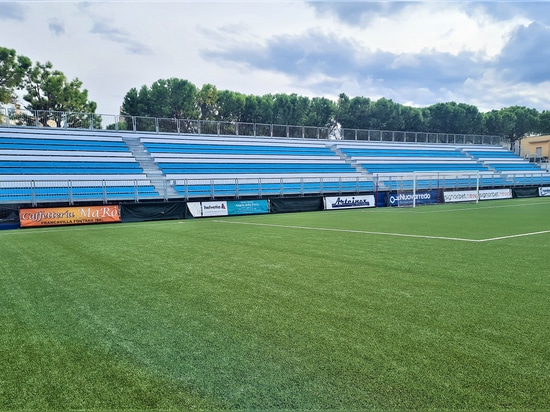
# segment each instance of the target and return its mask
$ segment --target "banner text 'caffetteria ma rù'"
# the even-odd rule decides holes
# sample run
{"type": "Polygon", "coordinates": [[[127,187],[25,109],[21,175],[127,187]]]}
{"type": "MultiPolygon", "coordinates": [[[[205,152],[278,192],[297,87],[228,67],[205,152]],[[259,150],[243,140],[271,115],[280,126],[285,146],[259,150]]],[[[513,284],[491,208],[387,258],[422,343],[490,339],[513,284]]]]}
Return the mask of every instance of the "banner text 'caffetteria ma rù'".
{"type": "Polygon", "coordinates": [[[86,224],[101,223],[120,222],[120,209],[118,205],[105,205],[101,206],[84,206],[78,207],[46,208],[21,209],[19,214],[21,227],[35,227],[65,225],[86,224]]]}

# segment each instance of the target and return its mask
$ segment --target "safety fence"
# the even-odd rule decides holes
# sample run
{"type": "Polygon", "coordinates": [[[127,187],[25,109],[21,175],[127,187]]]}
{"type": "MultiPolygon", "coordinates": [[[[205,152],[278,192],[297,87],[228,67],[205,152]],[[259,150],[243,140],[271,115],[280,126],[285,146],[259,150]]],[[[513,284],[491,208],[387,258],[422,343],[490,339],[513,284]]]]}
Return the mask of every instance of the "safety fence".
{"type": "Polygon", "coordinates": [[[29,110],[18,109],[3,107],[0,111],[0,126],[15,127],[52,127],[66,129],[124,131],[147,133],[187,134],[248,137],[319,139],[350,140],[376,142],[431,143],[444,144],[482,144],[502,146],[506,144],[506,140],[503,136],[421,132],[380,130],[351,129],[338,127],[323,127],[216,121],[202,120],[157,118],[136,116],[29,110]]]}
{"type": "Polygon", "coordinates": [[[352,177],[304,177],[258,178],[204,179],[150,180],[146,179],[132,180],[22,180],[0,181],[0,204],[27,204],[32,205],[52,203],[74,204],[84,202],[94,202],[106,204],[126,201],[135,202],[204,199],[226,199],[329,195],[349,195],[381,192],[386,191],[425,190],[458,190],[486,188],[550,186],[550,173],[531,174],[509,174],[504,177],[498,174],[462,173],[451,173],[364,176],[352,177]]]}

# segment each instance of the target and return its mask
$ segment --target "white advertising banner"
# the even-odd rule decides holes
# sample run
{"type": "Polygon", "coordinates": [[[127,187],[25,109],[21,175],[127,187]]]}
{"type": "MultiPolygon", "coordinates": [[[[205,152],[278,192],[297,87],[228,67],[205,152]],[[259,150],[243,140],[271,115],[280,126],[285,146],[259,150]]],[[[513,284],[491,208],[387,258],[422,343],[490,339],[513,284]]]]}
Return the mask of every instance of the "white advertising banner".
{"type": "MultiPolygon", "coordinates": [[[[478,199],[476,190],[471,190],[469,191],[464,191],[444,192],[444,199],[445,203],[462,202],[476,201],[478,199]]],[[[502,189],[495,189],[479,190],[479,200],[488,200],[507,199],[512,198],[512,190],[509,188],[502,189]]]]}
{"type": "Polygon", "coordinates": [[[329,197],[325,197],[324,201],[326,210],[357,208],[375,207],[375,199],[374,195],[365,195],[361,196],[349,196],[329,197]]]}
{"type": "Polygon", "coordinates": [[[480,190],[480,200],[484,200],[509,199],[513,197],[512,194],[512,190],[509,188],[504,188],[502,189],[501,189],[480,190]]]}
{"type": "Polygon", "coordinates": [[[199,202],[188,202],[187,205],[189,211],[193,217],[201,217],[202,215],[201,203],[199,202]]]}
{"type": "Polygon", "coordinates": [[[542,197],[550,196],[550,187],[539,187],[539,196],[542,197]]]}
{"type": "Polygon", "coordinates": [[[228,216],[227,201],[213,201],[211,202],[202,202],[202,217],[219,216],[228,216]]]}

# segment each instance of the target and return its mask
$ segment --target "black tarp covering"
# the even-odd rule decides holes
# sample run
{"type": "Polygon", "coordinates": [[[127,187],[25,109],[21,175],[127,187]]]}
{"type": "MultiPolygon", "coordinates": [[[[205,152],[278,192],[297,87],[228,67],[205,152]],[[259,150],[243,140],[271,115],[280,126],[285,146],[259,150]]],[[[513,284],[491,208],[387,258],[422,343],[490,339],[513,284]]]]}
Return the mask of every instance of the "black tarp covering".
{"type": "Polygon", "coordinates": [[[528,188],[514,188],[512,189],[512,193],[514,198],[526,198],[537,197],[538,195],[538,187],[530,187],[528,188]]]}
{"type": "Polygon", "coordinates": [[[19,207],[17,206],[5,205],[7,206],[0,206],[0,223],[19,223],[19,207]]]}
{"type": "Polygon", "coordinates": [[[271,213],[299,212],[314,211],[324,210],[323,197],[301,197],[299,198],[274,198],[270,199],[270,209],[271,213]]]}
{"type": "Polygon", "coordinates": [[[19,207],[15,206],[8,205],[6,206],[0,206],[0,230],[7,229],[13,229],[18,228],[20,224],[19,215],[19,207]]]}
{"type": "Polygon", "coordinates": [[[185,202],[168,202],[164,203],[127,203],[121,204],[121,219],[122,223],[159,220],[172,220],[183,219],[184,217],[186,206],[185,202]]]}

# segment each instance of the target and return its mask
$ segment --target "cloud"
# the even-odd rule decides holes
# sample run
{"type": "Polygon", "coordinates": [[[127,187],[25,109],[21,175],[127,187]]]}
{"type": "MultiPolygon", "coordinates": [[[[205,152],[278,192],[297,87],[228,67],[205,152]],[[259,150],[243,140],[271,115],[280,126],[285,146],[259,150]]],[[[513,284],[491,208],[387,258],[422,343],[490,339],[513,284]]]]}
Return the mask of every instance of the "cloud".
{"type": "Polygon", "coordinates": [[[262,44],[238,46],[214,51],[210,50],[201,52],[204,58],[215,60],[222,66],[228,62],[245,64],[250,69],[265,70],[284,74],[302,82],[315,76],[323,78],[323,83],[334,83],[353,80],[360,83],[370,79],[387,83],[397,87],[414,84],[419,87],[430,88],[439,87],[442,83],[449,87],[461,84],[469,77],[477,77],[481,74],[483,67],[476,59],[476,54],[469,52],[463,52],[456,54],[444,53],[428,50],[418,54],[408,53],[399,54],[385,51],[366,49],[352,39],[342,38],[334,34],[327,34],[317,31],[312,31],[302,35],[288,36],[275,36],[262,44]]]}
{"type": "Polygon", "coordinates": [[[350,69],[345,69],[337,63],[341,62],[345,65],[354,65],[353,59],[357,46],[351,41],[339,38],[334,35],[325,35],[319,32],[312,31],[303,35],[284,35],[272,37],[263,43],[254,43],[226,45],[218,50],[201,50],[201,57],[216,61],[221,65],[227,62],[242,63],[252,69],[265,70],[283,73],[301,79],[305,78],[313,74],[321,72],[329,76],[338,76],[350,69]]]}
{"type": "Polygon", "coordinates": [[[366,95],[372,98],[387,97],[403,103],[425,106],[438,102],[455,101],[479,104],[481,110],[487,110],[502,102],[532,106],[535,102],[539,108],[550,101],[537,93],[537,86],[550,81],[550,73],[547,69],[547,63],[550,59],[550,29],[535,22],[527,26],[520,26],[510,33],[500,53],[490,58],[482,51],[463,50],[453,53],[427,49],[417,52],[393,52],[369,48],[355,38],[349,38],[330,31],[313,30],[293,35],[276,35],[259,41],[239,42],[225,42],[215,49],[201,50],[201,56],[206,60],[216,62],[220,67],[243,66],[251,73],[262,71],[284,76],[315,94],[336,96],[341,92],[358,95],[366,95]]]}
{"type": "Polygon", "coordinates": [[[437,1],[309,1],[308,4],[320,15],[327,15],[336,17],[340,22],[356,25],[368,23],[377,18],[392,18],[400,14],[406,9],[418,9],[428,6],[434,9],[447,10],[454,8],[459,8],[472,18],[489,17],[497,21],[505,21],[521,17],[547,24],[550,24],[549,2],[545,0],[533,1],[513,1],[489,0],[475,1],[471,0],[457,1],[437,1]]]}
{"type": "Polygon", "coordinates": [[[314,8],[317,13],[321,15],[331,15],[335,16],[342,22],[354,25],[365,23],[376,18],[389,16],[401,13],[406,8],[410,6],[414,6],[416,2],[406,1],[378,1],[370,2],[348,1],[312,1],[308,4],[314,8]]]}
{"type": "Polygon", "coordinates": [[[121,44],[132,54],[141,55],[148,55],[152,53],[150,48],[138,41],[134,40],[128,32],[119,28],[114,27],[103,21],[94,22],[92,29],[90,31],[92,34],[96,34],[109,41],[121,44]]]}
{"type": "Polygon", "coordinates": [[[125,92],[131,87],[148,84],[160,78],[180,77],[199,85],[210,83],[220,88],[251,94],[292,93],[336,99],[339,93],[376,99],[383,97],[405,104],[422,107],[451,100],[473,104],[484,110],[518,104],[546,111],[550,106],[550,97],[543,94],[550,84],[550,73],[544,66],[550,59],[550,2],[518,1],[471,1],[465,0],[387,1],[289,0],[278,2],[271,0],[244,1],[182,0],[158,2],[135,0],[128,9],[128,1],[0,1],[0,25],[6,33],[4,45],[40,61],[49,60],[66,73],[83,80],[103,113],[117,112],[125,92]],[[109,79],[96,67],[99,60],[109,72],[109,79]],[[35,39],[46,39],[51,47],[46,48],[35,39]],[[83,53],[82,44],[94,44],[83,53]]]}
{"type": "Polygon", "coordinates": [[[65,34],[65,24],[57,19],[53,19],[49,21],[48,26],[49,29],[54,35],[59,36],[63,34],[65,34]]]}
{"type": "Polygon", "coordinates": [[[546,24],[550,24],[550,16],[548,12],[550,4],[548,1],[497,1],[470,1],[462,3],[462,7],[472,18],[481,12],[497,21],[505,21],[520,17],[523,17],[535,22],[546,24]]]}
{"type": "Polygon", "coordinates": [[[507,43],[497,61],[498,67],[505,74],[507,79],[534,84],[550,81],[550,73],[548,69],[548,63],[550,60],[550,28],[537,23],[532,23],[526,27],[522,26],[516,29],[507,43]]]}
{"type": "Polygon", "coordinates": [[[20,4],[13,2],[0,2],[0,20],[10,20],[8,19],[19,21],[24,21],[24,14],[23,9],[20,4]]]}

